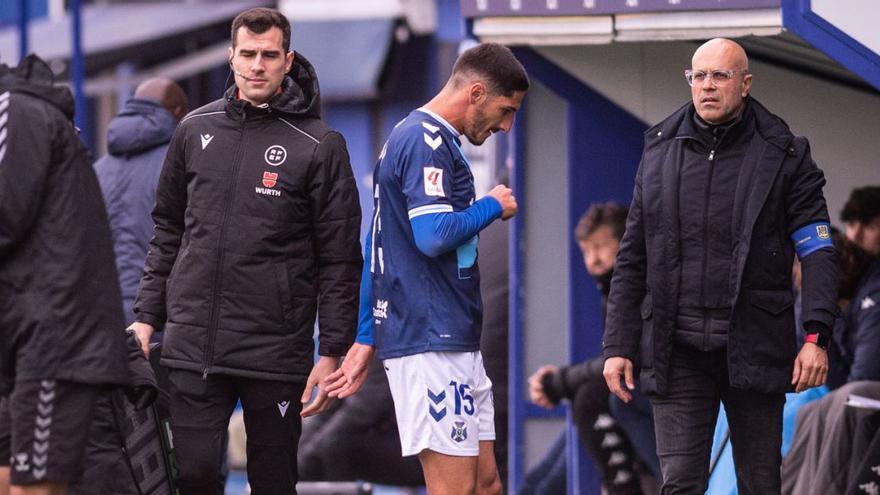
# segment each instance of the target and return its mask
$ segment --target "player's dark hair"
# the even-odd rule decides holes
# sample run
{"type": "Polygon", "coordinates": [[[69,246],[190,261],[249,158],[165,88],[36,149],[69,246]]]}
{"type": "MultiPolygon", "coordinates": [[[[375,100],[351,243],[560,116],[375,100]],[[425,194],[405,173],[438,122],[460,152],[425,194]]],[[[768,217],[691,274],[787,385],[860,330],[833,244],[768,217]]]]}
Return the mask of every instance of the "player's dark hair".
{"type": "Polygon", "coordinates": [[[269,30],[273,27],[278,27],[283,33],[283,47],[286,52],[290,50],[290,45],[291,29],[289,21],[282,13],[277,10],[269,8],[258,7],[247,10],[236,16],[232,23],[231,32],[232,47],[235,48],[237,43],[237,33],[240,27],[245,27],[256,34],[261,34],[269,30]]]}
{"type": "Polygon", "coordinates": [[[527,91],[530,85],[527,73],[522,65],[505,45],[494,43],[483,43],[467,50],[459,57],[453,68],[452,77],[457,78],[470,74],[476,74],[484,78],[491,94],[509,97],[518,91],[527,91]]]}
{"type": "Polygon", "coordinates": [[[865,186],[865,187],[854,189],[844,206],[840,216],[842,222],[867,222],[877,217],[880,217],[880,186],[865,186]]]}
{"type": "Polygon", "coordinates": [[[628,209],[620,204],[613,202],[607,202],[605,203],[594,203],[589,208],[580,218],[574,230],[575,239],[578,241],[584,241],[590,236],[599,228],[603,226],[608,226],[611,230],[613,236],[618,240],[622,238],[625,228],[626,220],[628,209]]]}

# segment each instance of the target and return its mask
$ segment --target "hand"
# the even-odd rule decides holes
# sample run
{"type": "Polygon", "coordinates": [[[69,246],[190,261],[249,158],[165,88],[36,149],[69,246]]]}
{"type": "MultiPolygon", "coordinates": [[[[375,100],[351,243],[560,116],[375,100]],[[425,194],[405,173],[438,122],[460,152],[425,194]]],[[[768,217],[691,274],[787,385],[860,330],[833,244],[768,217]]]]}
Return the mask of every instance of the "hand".
{"type": "Polygon", "coordinates": [[[633,364],[631,360],[621,357],[612,357],[605,360],[603,374],[610,391],[624,402],[628,403],[632,398],[630,391],[635,389],[633,377],[633,364]],[[623,376],[626,387],[625,390],[621,385],[621,376],[623,376]]]}
{"type": "Polygon", "coordinates": [[[149,346],[150,340],[154,332],[154,327],[146,323],[138,322],[134,322],[126,329],[134,333],[140,344],[141,349],[146,357],[149,358],[149,346]]]}
{"type": "Polygon", "coordinates": [[[541,367],[532,375],[528,378],[530,400],[537,405],[547,409],[552,409],[556,405],[551,401],[550,401],[545,392],[542,383],[543,378],[549,374],[554,374],[559,372],[559,368],[557,366],[549,365],[545,365],[541,367]]]}
{"type": "Polygon", "coordinates": [[[511,189],[504,185],[500,184],[489,191],[487,195],[492,197],[498,201],[502,208],[502,220],[507,220],[513,217],[517,212],[517,205],[515,196],[513,194],[511,189]]]}
{"type": "Polygon", "coordinates": [[[343,399],[356,393],[363,384],[369,372],[369,366],[372,360],[375,348],[369,345],[354,343],[343,360],[341,367],[332,373],[324,379],[324,384],[330,397],[343,399]]]}
{"type": "Polygon", "coordinates": [[[795,360],[791,384],[795,386],[795,392],[800,392],[810,388],[823,385],[826,381],[828,369],[828,360],[826,351],[817,345],[808,342],[803,345],[795,360]]]}
{"type": "Polygon", "coordinates": [[[306,417],[320,413],[329,408],[335,399],[329,397],[327,391],[323,385],[324,379],[339,367],[339,357],[335,357],[321,356],[318,361],[314,366],[307,380],[305,389],[301,398],[301,401],[304,406],[301,412],[301,417],[306,417]],[[317,392],[311,403],[309,403],[315,388],[317,388],[317,392]]]}

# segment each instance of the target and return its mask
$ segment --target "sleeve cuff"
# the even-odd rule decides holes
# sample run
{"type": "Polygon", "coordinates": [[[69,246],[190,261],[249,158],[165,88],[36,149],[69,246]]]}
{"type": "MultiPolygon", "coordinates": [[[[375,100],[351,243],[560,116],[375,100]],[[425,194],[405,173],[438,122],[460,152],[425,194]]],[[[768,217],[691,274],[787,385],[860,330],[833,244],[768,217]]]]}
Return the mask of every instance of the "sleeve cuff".
{"type": "Polygon", "coordinates": [[[319,349],[318,353],[320,356],[331,357],[338,357],[343,356],[346,352],[349,346],[344,344],[326,343],[319,343],[319,349]]]}
{"type": "Polygon", "coordinates": [[[832,332],[831,328],[822,322],[814,320],[804,322],[804,328],[806,334],[812,334],[817,333],[821,335],[830,337],[832,332]]]}
{"type": "Polygon", "coordinates": [[[159,331],[164,325],[164,318],[160,318],[154,315],[147,313],[137,313],[135,320],[137,322],[144,323],[153,326],[154,331],[159,331]]]}
{"type": "Polygon", "coordinates": [[[484,201],[487,205],[491,218],[498,218],[502,216],[503,210],[502,206],[498,200],[491,196],[485,196],[478,201],[484,201]]]}

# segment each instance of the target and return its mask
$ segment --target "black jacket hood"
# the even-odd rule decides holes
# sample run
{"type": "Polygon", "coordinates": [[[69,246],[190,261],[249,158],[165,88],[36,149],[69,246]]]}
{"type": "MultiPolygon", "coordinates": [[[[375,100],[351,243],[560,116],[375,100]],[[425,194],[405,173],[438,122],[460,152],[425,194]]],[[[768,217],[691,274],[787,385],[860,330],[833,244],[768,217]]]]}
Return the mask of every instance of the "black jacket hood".
{"type": "Polygon", "coordinates": [[[68,119],[73,120],[75,106],[73,96],[68,88],[60,86],[54,86],[54,75],[47,63],[34,54],[30,54],[22,60],[17,67],[11,68],[5,65],[0,65],[0,77],[3,81],[3,86],[14,92],[24,93],[46,101],[60,109],[68,119]]]}
{"type": "MultiPolygon", "coordinates": [[[[289,72],[285,76],[282,82],[282,92],[272,97],[268,103],[270,109],[292,115],[304,117],[320,118],[321,114],[320,91],[317,75],[313,66],[302,54],[294,52],[294,61],[289,72]]],[[[238,88],[234,84],[225,92],[224,97],[234,108],[239,111],[249,104],[243,100],[236,99],[238,88]]]]}

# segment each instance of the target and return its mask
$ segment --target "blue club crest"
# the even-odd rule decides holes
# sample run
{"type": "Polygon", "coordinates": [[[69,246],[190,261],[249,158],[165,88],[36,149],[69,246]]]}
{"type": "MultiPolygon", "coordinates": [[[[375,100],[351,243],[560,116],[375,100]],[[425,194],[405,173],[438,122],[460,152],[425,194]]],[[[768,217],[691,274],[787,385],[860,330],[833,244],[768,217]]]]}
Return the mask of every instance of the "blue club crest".
{"type": "Polygon", "coordinates": [[[465,422],[461,421],[455,421],[452,428],[451,437],[455,442],[461,442],[467,439],[467,427],[465,422]]]}

